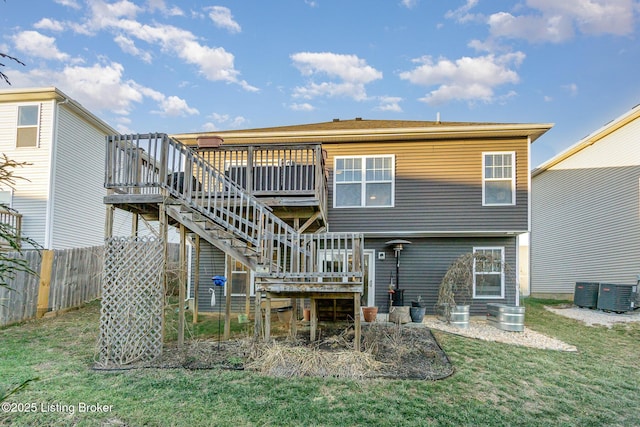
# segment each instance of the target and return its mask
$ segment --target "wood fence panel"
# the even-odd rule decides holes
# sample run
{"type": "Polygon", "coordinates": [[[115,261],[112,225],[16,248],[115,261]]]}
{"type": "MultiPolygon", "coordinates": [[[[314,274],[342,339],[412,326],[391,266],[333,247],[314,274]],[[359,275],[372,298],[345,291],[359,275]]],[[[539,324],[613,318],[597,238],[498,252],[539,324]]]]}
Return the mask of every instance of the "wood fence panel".
{"type": "MultiPolygon", "coordinates": [[[[10,288],[0,287],[0,326],[18,322],[35,317],[37,305],[39,282],[37,275],[31,275],[24,272],[17,272],[13,280],[7,282],[10,288]]],[[[10,257],[23,259],[27,260],[30,268],[36,272],[40,270],[41,259],[40,254],[36,251],[25,251],[22,255],[16,252],[8,255],[10,257]]]]}
{"type": "MultiPolygon", "coordinates": [[[[80,306],[101,296],[101,281],[103,266],[103,246],[94,247],[56,250],[54,256],[49,293],[48,311],[57,311],[80,306]]],[[[4,288],[0,288],[0,326],[11,324],[35,318],[37,310],[38,294],[40,281],[38,276],[20,272],[9,284],[11,290],[4,288]]],[[[30,268],[36,272],[40,272],[41,262],[41,255],[36,251],[26,251],[21,255],[15,252],[14,256],[29,260],[30,268]]]]}

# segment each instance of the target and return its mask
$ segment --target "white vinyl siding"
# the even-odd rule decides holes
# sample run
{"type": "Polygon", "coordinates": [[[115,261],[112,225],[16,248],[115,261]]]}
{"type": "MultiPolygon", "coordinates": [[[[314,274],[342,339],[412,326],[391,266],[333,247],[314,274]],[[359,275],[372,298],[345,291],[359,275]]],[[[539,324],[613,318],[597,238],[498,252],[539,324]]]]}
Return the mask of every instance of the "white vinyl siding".
{"type": "Polygon", "coordinates": [[[484,259],[474,258],[474,268],[473,295],[473,299],[503,299],[505,294],[504,265],[504,247],[477,247],[473,249],[473,254],[485,255],[484,259]]]}
{"type": "Polygon", "coordinates": [[[16,189],[13,194],[12,207],[23,215],[22,230],[25,235],[44,246],[47,226],[47,205],[49,197],[52,138],[53,128],[53,115],[54,101],[48,101],[39,104],[39,145],[37,149],[16,148],[16,141],[18,117],[18,106],[25,104],[15,102],[0,104],[0,151],[16,162],[27,162],[27,165],[15,169],[15,175],[26,179],[16,181],[16,189]]]}
{"type": "Polygon", "coordinates": [[[515,195],[515,152],[494,152],[490,153],[483,153],[483,206],[509,205],[514,205],[516,200],[515,195]]]}
{"type": "MultiPolygon", "coordinates": [[[[102,245],[104,241],[105,206],[102,201],[106,193],[104,186],[105,133],[97,129],[75,114],[65,105],[60,105],[58,113],[57,148],[55,155],[52,216],[53,229],[51,237],[51,246],[57,249],[102,245]]],[[[130,225],[127,226],[126,234],[130,233],[130,225]]]]}
{"type": "Polygon", "coordinates": [[[395,157],[391,155],[376,155],[374,156],[335,157],[334,198],[334,207],[338,208],[353,207],[394,207],[395,157]]]}

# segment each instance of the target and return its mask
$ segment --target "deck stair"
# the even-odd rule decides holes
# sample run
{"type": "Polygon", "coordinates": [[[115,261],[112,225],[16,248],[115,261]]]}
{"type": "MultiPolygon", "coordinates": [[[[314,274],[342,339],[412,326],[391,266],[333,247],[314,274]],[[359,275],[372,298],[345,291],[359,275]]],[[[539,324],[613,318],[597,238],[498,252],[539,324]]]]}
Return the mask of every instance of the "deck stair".
{"type": "Polygon", "coordinates": [[[105,185],[110,194],[105,198],[105,202],[137,213],[164,212],[169,218],[246,265],[255,272],[257,290],[262,292],[291,293],[320,292],[362,293],[363,235],[359,233],[326,233],[314,234],[300,233],[275,215],[270,208],[233,181],[224,173],[211,166],[200,153],[164,134],[107,136],[107,147],[105,185]]]}

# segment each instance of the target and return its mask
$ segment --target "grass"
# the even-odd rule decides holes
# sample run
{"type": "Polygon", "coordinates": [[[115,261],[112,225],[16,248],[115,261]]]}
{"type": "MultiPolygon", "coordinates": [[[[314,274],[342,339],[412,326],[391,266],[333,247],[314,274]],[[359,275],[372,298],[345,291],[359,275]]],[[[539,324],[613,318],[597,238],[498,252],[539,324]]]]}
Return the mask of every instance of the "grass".
{"type": "MultiPolygon", "coordinates": [[[[30,378],[40,378],[7,399],[10,404],[36,404],[37,412],[9,413],[0,411],[0,425],[37,426],[191,426],[210,425],[233,426],[415,426],[514,425],[619,426],[640,425],[640,413],[637,402],[640,394],[640,323],[624,324],[612,328],[590,327],[544,310],[543,305],[559,302],[525,299],[527,309],[526,322],[528,327],[577,346],[579,353],[564,353],[485,342],[437,332],[436,336],[456,368],[456,374],[437,382],[373,380],[361,381],[311,378],[293,379],[276,379],[245,371],[139,369],[126,371],[100,372],[91,370],[97,339],[99,308],[98,302],[60,317],[30,322],[0,330],[0,395],[30,378]],[[78,412],[81,403],[112,406],[109,412],[78,412]],[[55,403],[75,409],[75,413],[41,412],[42,406],[55,409],[55,403]]],[[[187,334],[217,336],[217,319],[210,319],[187,334]]],[[[237,334],[247,333],[245,326],[233,323],[237,334]]]]}

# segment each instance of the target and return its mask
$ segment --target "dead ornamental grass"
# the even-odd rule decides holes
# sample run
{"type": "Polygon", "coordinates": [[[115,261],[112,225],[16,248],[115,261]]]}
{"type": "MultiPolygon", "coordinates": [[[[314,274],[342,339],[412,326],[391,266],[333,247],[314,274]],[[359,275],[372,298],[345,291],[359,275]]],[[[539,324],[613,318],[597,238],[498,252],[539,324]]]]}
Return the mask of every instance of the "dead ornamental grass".
{"type": "Polygon", "coordinates": [[[361,379],[370,377],[372,373],[377,371],[383,366],[382,362],[376,361],[374,356],[369,352],[341,351],[329,351],[318,348],[311,348],[291,345],[274,341],[263,346],[260,350],[260,354],[254,359],[246,364],[245,368],[257,371],[265,375],[288,378],[297,377],[333,377],[338,378],[361,379]]]}

